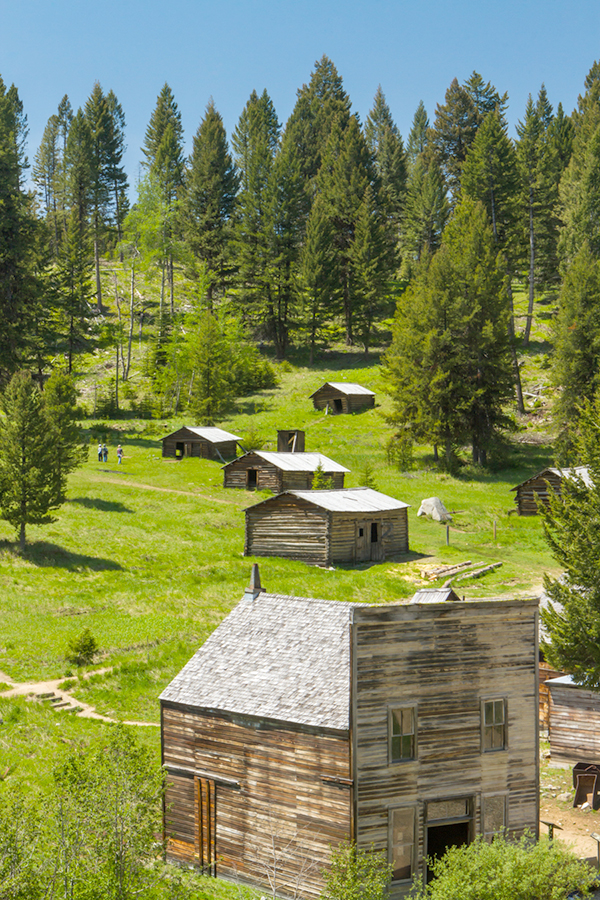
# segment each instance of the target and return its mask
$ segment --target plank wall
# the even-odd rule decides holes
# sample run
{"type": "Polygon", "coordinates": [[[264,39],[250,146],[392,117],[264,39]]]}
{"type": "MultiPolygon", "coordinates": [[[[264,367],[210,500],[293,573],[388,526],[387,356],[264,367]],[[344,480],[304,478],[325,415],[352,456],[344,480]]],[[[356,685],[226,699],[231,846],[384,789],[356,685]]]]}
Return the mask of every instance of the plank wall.
{"type": "Polygon", "coordinates": [[[354,609],[352,685],[353,697],[355,798],[358,847],[388,848],[389,808],[406,805],[417,810],[417,868],[423,871],[426,802],[463,796],[472,798],[474,805],[474,834],[481,830],[481,795],[508,792],[508,829],[517,836],[527,829],[538,833],[538,758],[537,601],[505,602],[494,601],[400,606],[386,609],[364,608],[354,609]],[[388,762],[388,712],[391,707],[414,707],[417,711],[417,751],[415,760],[393,763],[388,762]],[[482,753],[481,700],[505,698],[508,712],[508,744],[505,750],[482,753]]]}
{"type": "Polygon", "coordinates": [[[246,510],[246,530],[244,556],[276,556],[302,560],[309,563],[321,565],[329,565],[329,529],[328,513],[296,497],[285,495],[281,495],[272,500],[246,510]]]}
{"type": "Polygon", "coordinates": [[[247,454],[228,465],[224,470],[224,488],[247,488],[247,469],[257,469],[257,482],[256,489],[261,490],[270,490],[277,494],[282,491],[281,470],[255,454],[247,454]]]}
{"type": "Polygon", "coordinates": [[[358,524],[370,529],[370,522],[378,522],[383,548],[383,553],[380,558],[385,559],[408,551],[408,518],[406,509],[374,513],[370,516],[363,514],[359,515],[339,512],[333,512],[331,520],[331,562],[353,562],[357,560],[357,530],[358,524]]]}
{"type": "Polygon", "coordinates": [[[540,502],[547,506],[549,503],[549,489],[560,494],[562,481],[562,478],[554,473],[548,472],[543,478],[539,477],[531,480],[519,486],[516,491],[516,499],[519,515],[534,515],[538,513],[538,500],[536,500],[536,494],[540,502]]]}
{"type": "Polygon", "coordinates": [[[600,693],[582,688],[554,684],[550,684],[550,718],[549,739],[552,759],[572,764],[576,762],[586,762],[600,764],[600,693]]]}
{"type": "Polygon", "coordinates": [[[293,896],[299,881],[303,895],[317,897],[323,886],[321,871],[328,864],[330,847],[350,837],[352,805],[348,732],[324,731],[229,714],[216,714],[163,703],[163,761],[168,773],[165,820],[168,860],[185,864],[198,864],[198,816],[193,797],[198,776],[216,781],[216,875],[270,887],[266,874],[276,858],[278,894],[293,896]]]}

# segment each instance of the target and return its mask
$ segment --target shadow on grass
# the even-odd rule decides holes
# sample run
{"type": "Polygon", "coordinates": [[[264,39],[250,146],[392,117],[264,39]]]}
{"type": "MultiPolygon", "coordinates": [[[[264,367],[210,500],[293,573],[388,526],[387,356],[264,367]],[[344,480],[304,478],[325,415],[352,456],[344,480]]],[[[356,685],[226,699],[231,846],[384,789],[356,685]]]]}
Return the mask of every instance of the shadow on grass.
{"type": "Polygon", "coordinates": [[[325,368],[332,371],[355,369],[359,370],[379,365],[381,361],[381,353],[377,350],[372,350],[366,356],[363,349],[354,348],[344,349],[318,349],[315,354],[315,359],[311,365],[309,361],[309,350],[305,348],[292,348],[288,351],[287,358],[291,364],[310,370],[321,370],[325,368]]]}
{"type": "Polygon", "coordinates": [[[366,570],[384,563],[400,563],[405,564],[429,558],[431,558],[431,554],[417,552],[408,550],[408,552],[387,556],[385,560],[373,561],[367,561],[352,563],[342,563],[336,562],[334,565],[335,569],[347,571],[355,571],[366,570]]]}
{"type": "MultiPolygon", "coordinates": [[[[79,571],[87,569],[94,571],[123,571],[122,565],[112,560],[75,553],[57,545],[43,541],[26,544],[23,558],[40,567],[59,567],[72,571],[79,571]]],[[[4,550],[18,555],[18,543],[4,540],[0,544],[0,552],[4,550]]]]}
{"type": "Polygon", "coordinates": [[[109,501],[98,498],[81,497],[77,497],[69,500],[68,502],[78,504],[90,509],[94,509],[105,512],[116,512],[133,513],[133,510],[127,507],[123,504],[117,501],[109,501]]]}
{"type": "Polygon", "coordinates": [[[528,478],[547,467],[555,465],[553,446],[548,444],[512,442],[507,451],[506,461],[501,465],[487,469],[466,464],[454,474],[455,479],[466,482],[471,481],[482,483],[495,483],[514,482],[515,485],[528,478]]]}

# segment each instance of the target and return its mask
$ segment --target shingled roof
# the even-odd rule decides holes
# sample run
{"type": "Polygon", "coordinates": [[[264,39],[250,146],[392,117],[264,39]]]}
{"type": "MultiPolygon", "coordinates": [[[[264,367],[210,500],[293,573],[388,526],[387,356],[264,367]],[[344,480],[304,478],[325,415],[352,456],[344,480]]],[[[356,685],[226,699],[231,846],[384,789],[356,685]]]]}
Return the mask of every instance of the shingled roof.
{"type": "Polygon", "coordinates": [[[309,490],[290,490],[269,498],[256,504],[248,509],[253,509],[264,504],[274,504],[281,498],[285,496],[294,496],[321,508],[331,511],[369,514],[386,511],[409,508],[409,504],[391,497],[373,489],[365,487],[357,487],[346,489],[309,490]]]}
{"type": "Polygon", "coordinates": [[[160,699],[194,707],[271,719],[299,724],[345,730],[349,729],[349,689],[350,673],[349,628],[353,608],[364,604],[301,598],[262,593],[255,597],[248,592],[162,693],[160,699]]]}

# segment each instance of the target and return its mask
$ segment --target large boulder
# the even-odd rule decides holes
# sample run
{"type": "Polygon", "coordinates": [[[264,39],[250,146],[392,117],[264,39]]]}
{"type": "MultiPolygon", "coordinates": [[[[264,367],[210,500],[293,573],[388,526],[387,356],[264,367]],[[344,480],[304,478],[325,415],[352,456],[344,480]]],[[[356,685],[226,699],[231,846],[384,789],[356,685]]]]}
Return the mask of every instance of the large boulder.
{"type": "Polygon", "coordinates": [[[439,497],[432,497],[422,500],[417,516],[426,516],[431,518],[436,521],[444,523],[452,521],[452,517],[439,497]]]}

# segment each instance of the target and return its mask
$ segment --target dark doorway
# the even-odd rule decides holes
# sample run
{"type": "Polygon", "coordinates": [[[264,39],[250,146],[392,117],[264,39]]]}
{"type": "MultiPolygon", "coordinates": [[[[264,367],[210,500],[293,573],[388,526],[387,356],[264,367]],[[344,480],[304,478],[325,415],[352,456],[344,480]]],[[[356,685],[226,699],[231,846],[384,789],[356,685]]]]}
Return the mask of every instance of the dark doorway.
{"type": "Polygon", "coordinates": [[[371,525],[371,543],[378,543],[378,523],[374,521],[371,525]]]}
{"type": "MultiPolygon", "coordinates": [[[[435,825],[428,826],[427,831],[427,857],[437,859],[443,855],[449,847],[456,846],[462,846],[469,843],[470,839],[470,822],[466,821],[458,823],[435,825]]],[[[428,863],[427,870],[427,884],[433,879],[433,873],[428,863]]]]}
{"type": "Polygon", "coordinates": [[[342,413],[343,411],[343,404],[341,399],[337,398],[336,397],[333,401],[334,405],[334,409],[335,413],[342,413]]]}
{"type": "Polygon", "coordinates": [[[253,489],[257,487],[257,482],[258,470],[254,469],[247,469],[247,489],[253,489]]]}
{"type": "Polygon", "coordinates": [[[182,458],[184,454],[184,443],[182,442],[176,442],[176,447],[175,454],[176,458],[182,458]]]}

